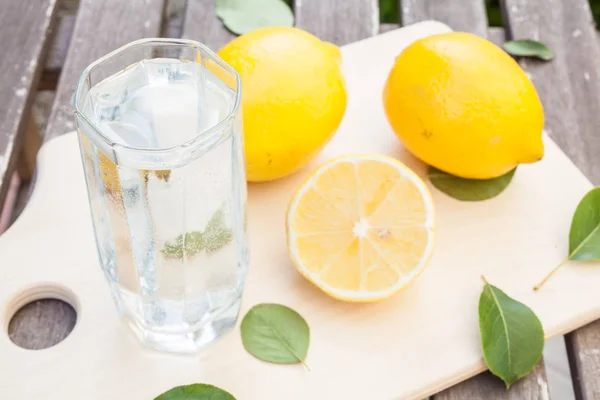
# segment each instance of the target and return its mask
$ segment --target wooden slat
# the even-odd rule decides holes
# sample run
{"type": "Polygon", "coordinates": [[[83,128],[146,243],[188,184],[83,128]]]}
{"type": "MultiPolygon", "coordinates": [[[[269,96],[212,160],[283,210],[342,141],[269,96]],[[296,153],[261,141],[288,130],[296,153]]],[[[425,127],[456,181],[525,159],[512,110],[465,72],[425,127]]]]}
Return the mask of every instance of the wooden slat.
{"type": "Polygon", "coordinates": [[[399,25],[397,24],[381,24],[379,28],[379,33],[385,33],[399,28],[399,25]]]}
{"type": "Polygon", "coordinates": [[[550,399],[547,381],[545,375],[545,370],[543,362],[540,362],[531,373],[531,374],[512,385],[507,392],[505,385],[500,379],[487,372],[481,374],[434,396],[434,400],[479,400],[483,399],[488,400],[546,400],[550,399]]]}
{"type": "Polygon", "coordinates": [[[600,321],[596,321],[565,336],[568,357],[573,380],[574,391],[578,400],[594,400],[600,398],[600,321]]]}
{"type": "Polygon", "coordinates": [[[487,33],[488,25],[487,17],[484,0],[400,0],[401,18],[403,25],[407,25],[426,20],[437,20],[450,26],[453,30],[469,32],[485,37],[487,33]]]}
{"type": "Polygon", "coordinates": [[[73,130],[74,126],[71,99],[77,80],[86,66],[94,60],[119,47],[129,42],[140,38],[158,36],[164,4],[164,0],[82,0],[80,4],[73,34],[62,73],[58,85],[56,98],[48,124],[45,136],[46,140],[73,130]]]}
{"type": "MultiPolygon", "coordinates": [[[[588,0],[504,0],[503,5],[508,33],[512,39],[529,38],[542,41],[555,51],[556,57],[552,62],[544,63],[522,59],[521,65],[529,72],[545,106],[546,130],[550,135],[593,183],[600,184],[600,137],[597,132],[600,125],[600,48],[588,0]]],[[[565,337],[573,378],[573,384],[578,399],[600,399],[600,320],[569,334],[565,337]]]]}
{"type": "MultiPolygon", "coordinates": [[[[445,23],[455,30],[467,31],[486,38],[488,34],[487,16],[483,0],[400,0],[401,18],[405,25],[425,20],[434,19],[445,23]]],[[[448,389],[434,396],[436,400],[480,399],[484,398],[489,400],[512,399],[548,399],[548,386],[542,361],[528,376],[524,378],[509,391],[505,390],[501,382],[488,373],[481,374],[462,383],[448,389]]],[[[499,32],[493,32],[494,40],[502,40],[499,32]]]]}
{"type": "Polygon", "coordinates": [[[215,10],[215,0],[189,0],[187,6],[186,14],[184,19],[183,34],[184,38],[195,40],[200,42],[206,45],[213,50],[217,50],[233,39],[235,35],[226,29],[216,15],[215,10]]]}
{"type": "Polygon", "coordinates": [[[46,58],[44,68],[41,79],[38,85],[38,90],[56,90],[57,82],[65,60],[76,20],[77,4],[76,0],[60,0],[57,6],[55,27],[53,30],[49,45],[48,54],[46,58]]]}
{"type": "Polygon", "coordinates": [[[12,176],[23,141],[24,135],[30,120],[30,107],[34,97],[36,88],[47,47],[49,35],[56,7],[56,0],[31,0],[27,1],[4,1],[0,3],[0,37],[2,37],[2,56],[0,58],[0,214],[1,214],[12,176]]]}
{"type": "Polygon", "coordinates": [[[490,27],[487,32],[487,39],[491,41],[497,45],[500,46],[506,41],[506,34],[504,28],[494,27],[490,27]]]}
{"type": "MultiPolygon", "coordinates": [[[[61,77],[58,85],[56,97],[46,131],[45,140],[50,139],[74,129],[73,114],[71,99],[76,82],[84,68],[95,59],[126,43],[139,38],[157,36],[159,32],[163,7],[163,0],[81,0],[73,35],[61,77]]],[[[22,346],[35,348],[47,347],[61,341],[75,324],[75,313],[67,311],[69,306],[59,301],[44,300],[35,306],[23,307],[12,319],[19,322],[10,324],[9,335],[19,341],[22,346]]],[[[32,29],[33,24],[22,25],[22,19],[17,26],[26,26],[26,29],[32,29]]],[[[24,4],[29,2],[4,2],[8,4],[24,4]]]]}
{"type": "Polygon", "coordinates": [[[9,327],[9,335],[12,341],[21,347],[34,350],[47,348],[63,340],[72,330],[76,322],[76,313],[74,309],[66,303],[55,299],[50,300],[38,301],[25,305],[11,320],[9,327]],[[58,325],[56,321],[63,321],[58,325]]]}
{"type": "Polygon", "coordinates": [[[379,9],[377,0],[295,0],[294,6],[297,26],[312,33],[321,39],[341,46],[353,42],[376,35],[379,31],[379,9]]]}
{"type": "Polygon", "coordinates": [[[187,0],[168,0],[166,3],[166,7],[163,19],[161,34],[162,37],[175,38],[181,38],[183,34],[183,30],[184,18],[186,10],[187,0]]]}

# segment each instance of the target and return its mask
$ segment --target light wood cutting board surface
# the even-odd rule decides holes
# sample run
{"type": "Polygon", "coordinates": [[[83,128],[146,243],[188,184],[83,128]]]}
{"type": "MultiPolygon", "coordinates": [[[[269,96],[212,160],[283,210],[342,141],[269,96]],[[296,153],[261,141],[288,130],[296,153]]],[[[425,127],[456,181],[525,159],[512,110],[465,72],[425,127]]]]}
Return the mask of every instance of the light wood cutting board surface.
{"type": "Polygon", "coordinates": [[[331,299],[300,276],[290,264],[285,244],[284,221],[288,199],[310,171],[333,156],[355,153],[383,153],[400,159],[422,176],[427,168],[407,153],[387,125],[381,102],[382,87],[396,56],[408,43],[425,36],[450,30],[440,23],[426,22],[343,47],[342,52],[350,102],[339,132],[312,165],[288,179],[249,187],[249,230],[252,258],[241,314],[259,302],[276,302],[290,306],[302,314],[311,326],[311,344],[307,360],[311,372],[298,365],[284,366],[262,363],[246,353],[242,346],[238,328],[196,357],[171,356],[142,349],[118,318],[97,260],[76,136],[71,133],[48,142],[40,152],[38,180],[34,194],[21,217],[0,239],[0,390],[4,399],[105,399],[148,400],[176,385],[200,382],[213,384],[228,390],[240,400],[359,399],[387,400],[423,398],[483,370],[477,318],[477,301],[482,288],[481,275],[517,299],[531,306],[541,319],[548,337],[564,333],[600,317],[600,266],[570,263],[539,293],[532,292],[531,287],[567,254],[570,221],[576,204],[592,186],[550,139],[545,136],[546,154],[540,163],[520,167],[508,189],[495,199],[476,203],[462,203],[432,189],[437,215],[438,242],[429,268],[407,289],[387,301],[375,304],[349,304],[331,299]],[[54,347],[38,351],[24,350],[11,343],[6,332],[9,320],[16,309],[28,301],[49,296],[62,298],[74,304],[79,318],[71,335],[54,347]]]}

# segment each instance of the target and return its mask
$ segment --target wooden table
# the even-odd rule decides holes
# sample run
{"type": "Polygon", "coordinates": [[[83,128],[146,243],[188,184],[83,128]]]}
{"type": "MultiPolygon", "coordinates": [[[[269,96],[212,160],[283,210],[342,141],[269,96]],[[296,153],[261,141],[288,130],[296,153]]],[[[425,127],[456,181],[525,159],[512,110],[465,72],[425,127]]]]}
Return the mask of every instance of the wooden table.
{"type": "MultiPolygon", "coordinates": [[[[143,37],[176,36],[198,40],[216,49],[233,38],[214,14],[214,0],[189,0],[180,22],[164,21],[164,8],[180,0],[142,0],[81,0],[75,22],[65,19],[55,28],[57,0],[37,0],[17,1],[1,0],[0,5],[0,32],[3,39],[3,56],[0,61],[0,212],[5,201],[13,174],[19,160],[19,175],[26,179],[32,163],[31,149],[36,135],[30,124],[31,103],[39,86],[42,70],[50,65],[53,73],[61,72],[50,117],[43,138],[47,140],[74,129],[70,99],[78,76],[89,62],[126,43],[143,37]],[[70,36],[68,51],[61,53],[61,45],[55,38],[70,36]],[[47,48],[52,48],[54,53],[46,59],[47,48]]],[[[406,25],[429,19],[440,20],[456,30],[471,32],[499,43],[506,39],[532,38],[543,41],[558,54],[552,62],[545,63],[522,59],[521,64],[536,85],[545,107],[547,132],[555,140],[592,182],[600,184],[600,135],[595,133],[600,126],[600,45],[587,0],[502,0],[505,28],[488,28],[484,0],[399,0],[400,20],[406,25]]],[[[378,9],[376,0],[295,0],[296,24],[325,40],[343,45],[398,27],[377,24],[378,9]]],[[[38,349],[50,346],[66,337],[77,321],[72,307],[55,300],[44,300],[25,306],[12,320],[8,331],[14,341],[27,348],[38,349]]],[[[578,399],[600,399],[600,320],[566,335],[566,340],[573,382],[578,399]]],[[[435,399],[547,399],[549,395],[543,361],[531,374],[506,391],[499,380],[485,373],[435,395],[435,399]]]]}

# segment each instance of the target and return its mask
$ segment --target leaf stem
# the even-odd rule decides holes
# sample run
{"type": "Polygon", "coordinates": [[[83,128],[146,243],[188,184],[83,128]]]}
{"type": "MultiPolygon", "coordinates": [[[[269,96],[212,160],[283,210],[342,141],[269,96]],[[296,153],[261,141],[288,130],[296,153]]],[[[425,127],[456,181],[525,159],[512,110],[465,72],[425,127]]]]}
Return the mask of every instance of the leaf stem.
{"type": "Polygon", "coordinates": [[[589,240],[600,228],[600,224],[598,224],[581,242],[565,259],[561,261],[561,263],[557,266],[539,283],[532,289],[537,292],[549,279],[555,272],[559,269],[569,260],[577,254],[580,250],[589,240]]]}
{"type": "Polygon", "coordinates": [[[533,290],[536,291],[540,290],[543,285],[551,278],[556,271],[557,271],[570,259],[571,255],[570,255],[564,259],[541,280],[538,284],[533,287],[533,290]]]}
{"type": "Polygon", "coordinates": [[[311,370],[309,366],[303,361],[305,360],[300,360],[301,364],[305,367],[308,372],[311,372],[311,370]]]}

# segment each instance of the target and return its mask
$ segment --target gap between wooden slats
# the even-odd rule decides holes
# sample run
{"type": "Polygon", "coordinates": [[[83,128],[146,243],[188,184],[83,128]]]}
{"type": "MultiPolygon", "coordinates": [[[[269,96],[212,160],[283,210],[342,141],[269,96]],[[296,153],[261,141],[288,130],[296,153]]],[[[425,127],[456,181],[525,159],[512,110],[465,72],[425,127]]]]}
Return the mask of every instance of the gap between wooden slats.
{"type": "Polygon", "coordinates": [[[74,130],[73,109],[71,100],[78,78],[87,65],[96,59],[131,41],[147,37],[156,37],[159,33],[164,4],[164,0],[105,0],[101,1],[89,0],[82,0],[78,11],[77,18],[63,70],[59,80],[56,97],[48,123],[45,136],[46,140],[74,130]]]}

